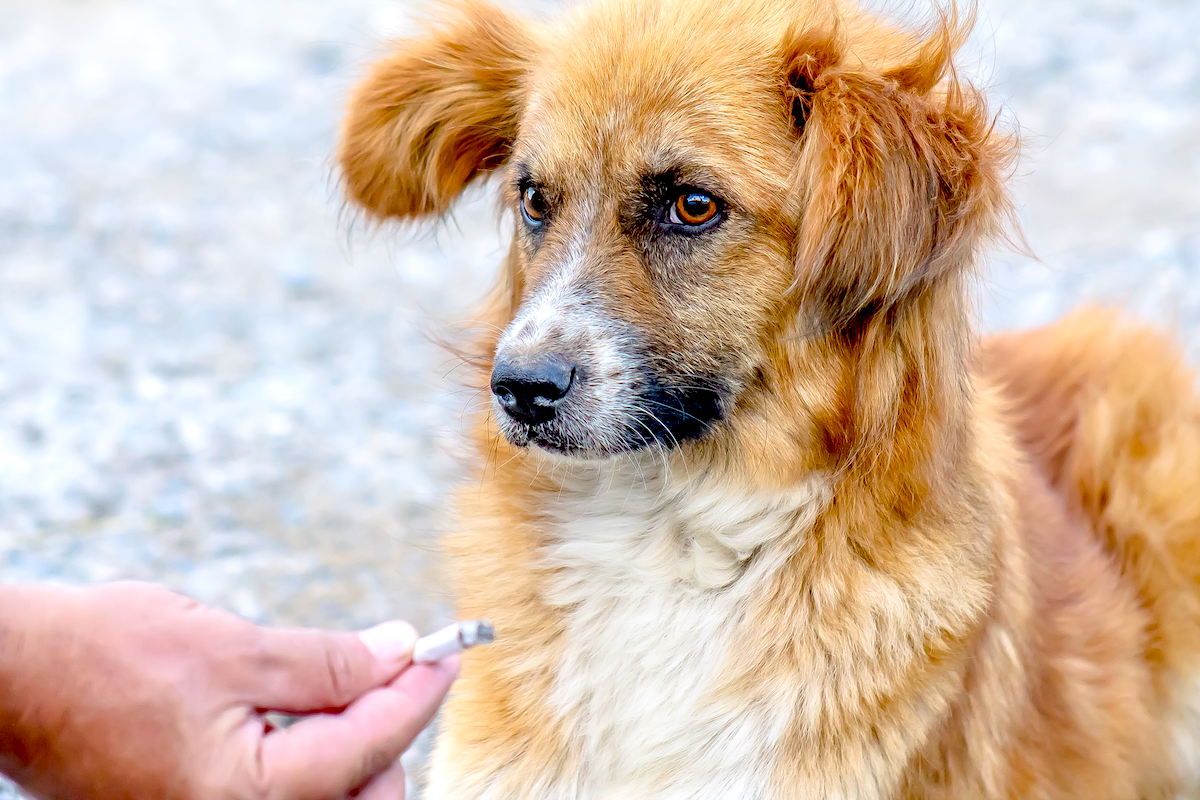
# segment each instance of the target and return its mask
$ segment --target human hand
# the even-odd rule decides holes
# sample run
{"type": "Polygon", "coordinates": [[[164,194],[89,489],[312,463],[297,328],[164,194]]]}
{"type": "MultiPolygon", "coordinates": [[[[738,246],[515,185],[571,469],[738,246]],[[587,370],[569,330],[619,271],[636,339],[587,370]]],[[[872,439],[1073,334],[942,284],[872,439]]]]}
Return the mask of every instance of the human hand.
{"type": "Polygon", "coordinates": [[[149,584],[121,583],[90,588],[0,587],[0,769],[37,796],[66,800],[208,800],[334,800],[348,795],[371,800],[404,798],[405,780],[397,758],[431,719],[457,674],[457,659],[437,665],[409,665],[416,633],[407,623],[388,622],[360,634],[262,627],[149,584]],[[268,710],[311,715],[284,729],[273,729],[261,714],[268,710]]]}

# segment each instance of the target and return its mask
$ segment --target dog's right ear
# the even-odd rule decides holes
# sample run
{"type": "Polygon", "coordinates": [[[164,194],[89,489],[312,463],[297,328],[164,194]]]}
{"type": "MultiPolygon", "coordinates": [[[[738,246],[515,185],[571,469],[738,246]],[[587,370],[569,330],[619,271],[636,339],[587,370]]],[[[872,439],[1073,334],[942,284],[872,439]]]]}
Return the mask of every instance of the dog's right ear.
{"type": "Polygon", "coordinates": [[[897,52],[889,66],[868,68],[857,58],[844,56],[838,33],[817,31],[790,40],[785,96],[801,143],[797,180],[804,194],[797,249],[797,281],[807,312],[820,327],[837,327],[868,311],[886,309],[973,265],[979,243],[1000,232],[1009,208],[1004,182],[1014,149],[1012,141],[997,131],[983,94],[957,78],[951,61],[972,23],[949,13],[926,38],[880,32],[875,37],[897,52]]]}
{"type": "Polygon", "coordinates": [[[348,197],[376,218],[405,218],[446,211],[471,180],[505,163],[516,133],[525,69],[534,47],[533,39],[519,20],[501,9],[471,0],[453,7],[454,20],[421,36],[401,41],[393,54],[375,63],[354,93],[341,131],[338,158],[348,197]]]}

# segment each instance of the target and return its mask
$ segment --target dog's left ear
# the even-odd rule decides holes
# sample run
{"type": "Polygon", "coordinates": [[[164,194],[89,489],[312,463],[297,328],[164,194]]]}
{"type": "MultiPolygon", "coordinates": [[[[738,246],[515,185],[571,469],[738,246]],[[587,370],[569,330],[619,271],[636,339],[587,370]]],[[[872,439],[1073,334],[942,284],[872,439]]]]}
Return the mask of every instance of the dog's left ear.
{"type": "Polygon", "coordinates": [[[971,264],[978,241],[996,231],[1007,206],[1003,177],[1012,147],[996,131],[981,94],[954,77],[950,61],[962,37],[949,21],[937,33],[914,48],[907,60],[880,73],[844,63],[837,34],[799,36],[791,48],[786,88],[793,120],[802,143],[798,174],[802,196],[797,275],[807,308],[822,324],[837,326],[867,310],[887,308],[938,279],[945,272],[971,264]]]}
{"type": "Polygon", "coordinates": [[[526,24],[506,11],[476,0],[462,0],[444,10],[448,21],[422,35],[399,42],[394,54],[374,64],[353,95],[341,131],[338,158],[348,197],[373,216],[406,218],[445,212],[469,182],[506,162],[516,131],[524,76],[534,45],[526,24]]]}

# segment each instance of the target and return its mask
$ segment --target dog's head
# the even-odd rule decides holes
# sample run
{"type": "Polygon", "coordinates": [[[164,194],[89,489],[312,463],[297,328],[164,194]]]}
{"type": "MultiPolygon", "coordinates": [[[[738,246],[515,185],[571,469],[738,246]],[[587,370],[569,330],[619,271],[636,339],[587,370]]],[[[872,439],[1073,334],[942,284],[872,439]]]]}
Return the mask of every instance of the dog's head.
{"type": "Polygon", "coordinates": [[[349,195],[374,216],[407,218],[444,212],[472,179],[496,170],[516,227],[507,276],[511,299],[495,349],[491,382],[495,415],[508,441],[581,457],[604,456],[651,446],[673,447],[731,425],[756,395],[796,383],[795,371],[820,367],[788,355],[795,343],[830,336],[910,302],[969,264],[979,239],[991,230],[1002,199],[999,175],[1007,148],[994,135],[981,98],[949,73],[962,28],[949,19],[924,39],[823,0],[707,0],[670,4],[642,0],[602,0],[553,27],[537,27],[497,8],[471,2],[454,8],[446,25],[405,43],[372,69],[352,100],[339,155],[349,195]]]}

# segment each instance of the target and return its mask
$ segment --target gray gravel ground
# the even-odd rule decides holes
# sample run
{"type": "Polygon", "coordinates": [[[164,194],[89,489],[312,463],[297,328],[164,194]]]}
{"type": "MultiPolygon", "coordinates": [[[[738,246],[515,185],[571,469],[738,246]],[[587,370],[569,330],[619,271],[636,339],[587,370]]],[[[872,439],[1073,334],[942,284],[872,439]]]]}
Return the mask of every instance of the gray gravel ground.
{"type": "MultiPolygon", "coordinates": [[[[452,452],[471,393],[455,383],[455,362],[430,342],[486,291],[508,221],[495,219],[490,199],[476,192],[438,232],[364,231],[340,205],[328,157],[346,87],[384,38],[410,28],[411,6],[379,0],[190,0],[0,0],[0,580],[81,583],[123,578],[151,579],[263,622],[353,628],[401,615],[426,628],[444,620],[449,606],[437,576],[436,536],[442,507],[460,472],[452,452]]],[[[1019,122],[1026,151],[1014,179],[1024,230],[1041,261],[998,252],[979,297],[989,328],[1043,323],[1085,299],[1119,300],[1150,319],[1179,326],[1194,362],[1200,355],[1200,2],[1183,0],[981,0],[981,20],[970,50],[971,70],[1019,122]]]]}

